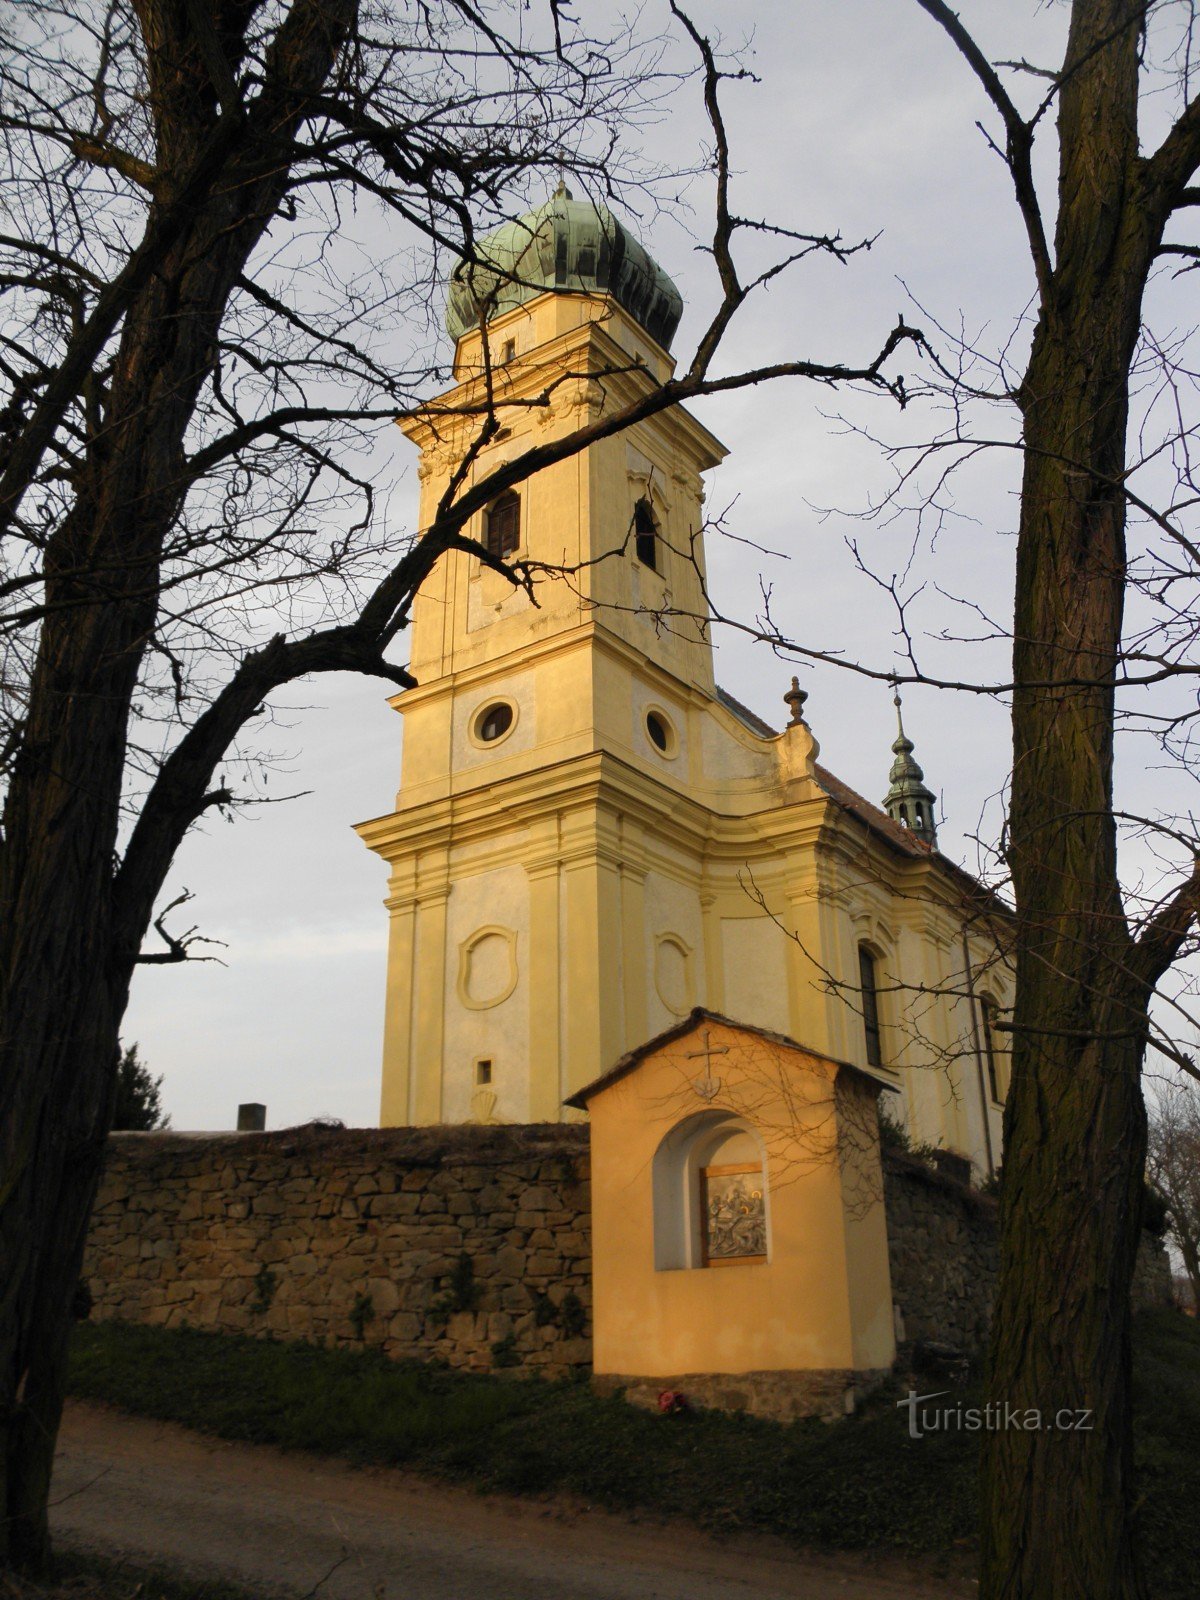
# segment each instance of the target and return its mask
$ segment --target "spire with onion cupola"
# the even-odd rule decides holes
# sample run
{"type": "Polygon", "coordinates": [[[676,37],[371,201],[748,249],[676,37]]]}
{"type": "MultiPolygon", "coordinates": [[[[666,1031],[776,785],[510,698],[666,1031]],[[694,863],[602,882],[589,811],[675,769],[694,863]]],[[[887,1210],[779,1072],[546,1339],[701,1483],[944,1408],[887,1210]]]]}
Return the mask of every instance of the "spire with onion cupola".
{"type": "Polygon", "coordinates": [[[925,783],[923,770],[913,756],[914,744],[906,735],[902,718],[902,700],[896,685],[893,701],[897,712],[898,735],[892,746],[895,758],[889,772],[890,787],[883,801],[883,807],[891,819],[909,830],[933,849],[937,847],[935,812],[935,796],[925,783]]]}

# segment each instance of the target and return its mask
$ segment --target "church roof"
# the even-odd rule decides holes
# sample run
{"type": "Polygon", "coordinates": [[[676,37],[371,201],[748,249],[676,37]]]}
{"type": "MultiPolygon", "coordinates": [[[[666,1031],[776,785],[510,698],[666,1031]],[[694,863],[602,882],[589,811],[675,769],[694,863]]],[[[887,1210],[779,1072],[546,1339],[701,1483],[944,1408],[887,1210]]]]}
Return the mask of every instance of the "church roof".
{"type": "Polygon", "coordinates": [[[897,822],[878,806],[869,801],[827,768],[816,763],[815,772],[818,783],[843,811],[858,818],[871,831],[904,854],[919,858],[927,858],[936,854],[931,844],[909,829],[897,822]]]}
{"type": "MultiPolygon", "coordinates": [[[[989,912],[1007,916],[1012,911],[994,890],[989,889],[970,873],[942,854],[925,838],[892,818],[880,807],[867,799],[829,769],[814,762],[814,775],[819,786],[843,813],[853,818],[889,848],[908,858],[932,861],[957,884],[965,899],[984,904],[989,912]]],[[[716,698],[752,732],[763,738],[778,738],[777,731],[718,685],[716,698]]]]}
{"type": "MultiPolygon", "coordinates": [[[[858,818],[871,831],[904,854],[920,858],[928,857],[934,853],[929,844],[919,836],[892,819],[884,810],[866,799],[828,769],[818,764],[813,768],[819,784],[840,809],[858,818]]],[[[774,738],[778,736],[777,730],[718,685],[716,698],[752,732],[762,738],[774,738]]]]}
{"type": "Polygon", "coordinates": [[[683,1020],[654,1036],[626,1054],[605,1073],[565,1099],[564,1105],[585,1110],[589,1100],[630,1073],[646,1058],[662,1047],[686,1035],[704,1021],[714,1022],[740,1032],[750,1034],[793,1051],[814,1057],[868,1080],[877,1088],[899,1092],[898,1086],[882,1074],[830,1056],[825,1052],[803,1044],[785,1035],[725,1016],[702,1007],[696,1007],[683,1020]]]}
{"type": "Polygon", "coordinates": [[[610,294],[664,350],[669,348],[684,307],[680,291],[634,235],[608,208],[587,198],[577,200],[562,183],[551,199],[475,242],[474,257],[461,260],[452,272],[446,310],[446,328],[455,340],[479,326],[482,311],[490,320],[549,291],[610,294]]]}
{"type": "Polygon", "coordinates": [[[751,731],[764,738],[777,738],[777,730],[721,687],[716,686],[716,699],[751,731]]]}

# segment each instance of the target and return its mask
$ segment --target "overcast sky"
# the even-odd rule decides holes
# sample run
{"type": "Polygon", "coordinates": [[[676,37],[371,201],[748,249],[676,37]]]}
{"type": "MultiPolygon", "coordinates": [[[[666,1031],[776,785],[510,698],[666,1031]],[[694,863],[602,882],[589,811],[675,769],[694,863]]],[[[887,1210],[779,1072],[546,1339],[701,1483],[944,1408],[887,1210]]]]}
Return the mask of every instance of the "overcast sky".
{"type": "MultiPolygon", "coordinates": [[[[727,344],[728,367],[799,357],[860,362],[872,356],[900,312],[919,326],[965,327],[989,349],[1006,342],[1030,297],[1031,277],[1005,172],[974,124],[992,123],[972,77],[914,0],[767,0],[735,6],[697,2],[692,13],[706,29],[754,29],[748,61],[762,83],[727,86],[725,101],[737,173],[736,209],[806,231],[878,238],[872,250],[845,267],[823,258],[801,265],[740,312],[727,344]]],[[[213,819],[184,846],[169,887],[194,891],[192,912],[206,934],[225,941],[224,963],[140,970],[124,1032],[164,1081],[165,1103],[177,1128],[231,1127],[238,1101],[265,1101],[271,1127],[329,1114],[359,1125],[377,1121],[386,933],[385,868],[350,832],[353,823],[391,810],[400,765],[400,718],[385,705],[386,686],[342,677],[294,689],[280,699],[291,729],[274,742],[292,757],[270,786],[312,793],[231,824],[213,819]]],[[[696,405],[695,411],[732,451],[709,481],[709,508],[731,505],[729,528],[788,557],[762,561],[744,546],[715,540],[708,552],[712,587],[726,613],[752,619],[759,607],[759,571],[773,587],[774,620],[798,641],[886,669],[896,657],[895,615],[884,593],[856,570],[845,541],[859,539],[866,560],[884,575],[905,568],[915,521],[863,522],[852,516],[891,481],[879,450],[838,423],[838,412],[891,438],[916,440],[936,427],[928,407],[900,419],[892,409],[791,382],[696,405]]],[[[1010,745],[1003,707],[987,699],[918,687],[905,692],[905,719],[932,788],[942,797],[941,848],[970,867],[977,863],[976,832],[995,837],[1010,745]]],[[[969,597],[1003,623],[1009,617],[1017,457],[997,450],[961,478],[954,491],[957,514],[919,554],[917,570],[930,585],[914,614],[920,627],[977,635],[981,619],[946,606],[931,586],[969,597]]],[[[888,688],[826,664],[803,672],[808,718],[828,765],[874,800],[885,792],[895,722],[888,688]]],[[[693,185],[691,217],[658,217],[642,239],[679,284],[688,307],[674,349],[686,356],[713,302],[711,267],[687,231],[705,232],[706,188],[693,185]]],[[[959,9],[993,58],[1052,59],[1065,14],[1061,6],[969,0],[959,9]]],[[[781,699],[793,669],[764,647],[729,634],[719,639],[718,680],[777,727],[787,718],[781,699]]],[[[693,160],[705,136],[697,84],[689,85],[646,137],[681,166],[693,160]]],[[[1003,646],[931,645],[928,664],[951,677],[1003,676],[1003,646]]],[[[391,516],[411,519],[417,503],[415,453],[396,429],[389,445],[402,472],[391,516]]],[[[1162,784],[1138,756],[1128,792],[1150,808],[1162,784]]],[[[1187,317],[1186,296],[1170,289],[1163,314],[1171,326],[1187,317]]],[[[665,9],[651,0],[644,19],[661,27],[665,9]]]]}

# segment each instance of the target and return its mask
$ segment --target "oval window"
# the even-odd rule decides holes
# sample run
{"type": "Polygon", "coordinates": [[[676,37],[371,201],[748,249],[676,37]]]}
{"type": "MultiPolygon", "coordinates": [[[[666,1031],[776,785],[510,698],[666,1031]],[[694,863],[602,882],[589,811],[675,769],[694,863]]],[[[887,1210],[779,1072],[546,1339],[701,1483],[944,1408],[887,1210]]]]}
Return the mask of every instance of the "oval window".
{"type": "Polygon", "coordinates": [[[478,716],[475,729],[477,738],[484,743],[494,742],[504,737],[512,727],[514,719],[513,707],[505,702],[499,702],[484,709],[478,716]]]}
{"type": "Polygon", "coordinates": [[[665,754],[669,751],[672,742],[670,729],[665,719],[656,712],[650,711],[646,717],[646,729],[648,736],[657,749],[665,754]]]}

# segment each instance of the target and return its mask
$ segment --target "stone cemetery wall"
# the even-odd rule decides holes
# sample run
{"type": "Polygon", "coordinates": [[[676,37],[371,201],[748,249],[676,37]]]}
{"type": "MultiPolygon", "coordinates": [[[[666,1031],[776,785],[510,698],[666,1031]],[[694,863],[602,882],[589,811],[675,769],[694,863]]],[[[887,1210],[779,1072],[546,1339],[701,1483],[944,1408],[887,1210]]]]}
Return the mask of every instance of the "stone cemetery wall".
{"type": "Polygon", "coordinates": [[[893,1302],[897,1309],[897,1339],[902,1345],[917,1341],[936,1341],[967,1351],[979,1350],[986,1337],[998,1267],[996,1202],[940,1174],[921,1161],[899,1152],[885,1153],[884,1175],[893,1302]]]}
{"type": "MultiPolygon", "coordinates": [[[[589,1369],[591,1356],[590,1206],[586,1125],[542,1125],[527,1127],[447,1127],[369,1131],[308,1128],[242,1135],[121,1134],[113,1136],[84,1264],[96,1316],[381,1349],[390,1354],[480,1370],[519,1368],[552,1378],[589,1369]]],[[[889,1251],[899,1338],[977,1350],[986,1334],[997,1267],[996,1203],[903,1154],[889,1151],[884,1159],[889,1251]]],[[[1135,1292],[1140,1302],[1169,1300],[1170,1272],[1160,1243],[1144,1239],[1135,1292]]]]}
{"type": "Polygon", "coordinates": [[[552,1378],[590,1367],[590,1211],[586,1126],[533,1126],[368,1130],[301,1129],[242,1135],[119,1134],[112,1137],[83,1272],[94,1299],[93,1316],[362,1347],[474,1369],[520,1367],[552,1378]]]}
{"type": "MultiPolygon", "coordinates": [[[[996,1201],[951,1179],[912,1156],[891,1149],[885,1153],[884,1170],[893,1301],[897,1311],[897,1339],[904,1346],[930,1340],[973,1354],[986,1343],[999,1265],[996,1201]]],[[[1169,1305],[1172,1301],[1169,1260],[1161,1240],[1143,1233],[1133,1287],[1134,1305],[1169,1305]]]]}

